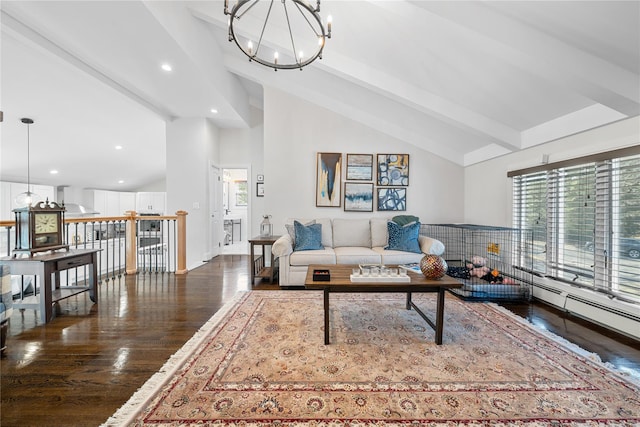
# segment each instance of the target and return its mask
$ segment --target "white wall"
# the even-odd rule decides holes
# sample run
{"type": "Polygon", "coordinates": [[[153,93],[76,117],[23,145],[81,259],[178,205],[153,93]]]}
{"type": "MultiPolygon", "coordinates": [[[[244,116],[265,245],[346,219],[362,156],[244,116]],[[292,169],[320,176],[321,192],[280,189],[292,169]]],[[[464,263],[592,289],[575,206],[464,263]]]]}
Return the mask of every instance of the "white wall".
{"type": "Polygon", "coordinates": [[[512,181],[507,176],[508,171],[541,165],[543,154],[548,154],[550,163],[639,144],[640,142],[640,118],[636,117],[534,147],[511,154],[466,167],[464,171],[464,221],[470,223],[512,227],[512,181]]]}
{"type": "Polygon", "coordinates": [[[162,177],[164,178],[158,180],[154,182],[148,183],[135,189],[136,192],[165,192],[166,190],[166,177],[162,177]]]}
{"type": "Polygon", "coordinates": [[[192,269],[202,264],[209,250],[209,235],[210,231],[208,211],[209,201],[208,176],[208,166],[210,162],[219,163],[219,130],[207,120],[202,118],[186,118],[167,123],[167,212],[173,214],[179,210],[187,210],[187,268],[192,269]]]}
{"type": "Polygon", "coordinates": [[[407,195],[407,213],[419,216],[422,222],[459,222],[463,220],[463,210],[464,172],[462,167],[402,141],[377,131],[325,109],[313,105],[272,88],[264,87],[264,163],[265,185],[264,212],[273,215],[274,233],[283,233],[285,219],[295,217],[339,217],[352,218],[376,216],[381,217],[392,217],[394,212],[380,212],[366,213],[344,212],[343,208],[316,208],[315,201],[316,152],[362,153],[408,153],[410,157],[410,180],[407,195]]]}

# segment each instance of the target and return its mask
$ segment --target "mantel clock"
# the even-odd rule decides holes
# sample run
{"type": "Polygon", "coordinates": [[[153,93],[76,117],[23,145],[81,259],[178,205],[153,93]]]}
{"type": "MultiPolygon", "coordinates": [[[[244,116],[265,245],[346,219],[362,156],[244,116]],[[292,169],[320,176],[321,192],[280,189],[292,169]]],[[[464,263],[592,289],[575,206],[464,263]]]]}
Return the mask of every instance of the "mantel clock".
{"type": "Polygon", "coordinates": [[[64,217],[65,207],[54,202],[49,202],[47,198],[46,202],[39,202],[34,205],[22,208],[18,208],[13,210],[15,214],[15,236],[16,245],[14,251],[14,255],[20,253],[27,253],[32,254],[38,252],[60,249],[69,249],[69,246],[64,243],[63,235],[64,225],[64,217]]]}

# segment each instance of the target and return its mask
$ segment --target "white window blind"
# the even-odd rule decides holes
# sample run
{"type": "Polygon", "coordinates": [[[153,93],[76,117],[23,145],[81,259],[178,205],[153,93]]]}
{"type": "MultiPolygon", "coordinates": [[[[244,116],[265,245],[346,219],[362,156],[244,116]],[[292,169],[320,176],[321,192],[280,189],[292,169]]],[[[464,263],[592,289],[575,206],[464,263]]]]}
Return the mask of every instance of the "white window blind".
{"type": "Polygon", "coordinates": [[[513,219],[515,228],[532,229],[534,238],[534,250],[532,265],[521,266],[538,274],[610,294],[628,300],[640,302],[640,187],[640,155],[636,154],[616,157],[620,154],[629,154],[626,150],[605,155],[593,156],[581,162],[566,162],[508,174],[513,177],[513,219]]]}
{"type": "Polygon", "coordinates": [[[524,265],[520,267],[541,274],[546,274],[547,230],[547,205],[546,207],[547,193],[546,183],[547,177],[547,172],[538,172],[534,173],[515,177],[514,181],[514,195],[513,208],[514,228],[523,229],[531,229],[533,238],[533,256],[528,258],[532,265],[524,265]],[[515,191],[516,186],[519,191],[515,191]]]}

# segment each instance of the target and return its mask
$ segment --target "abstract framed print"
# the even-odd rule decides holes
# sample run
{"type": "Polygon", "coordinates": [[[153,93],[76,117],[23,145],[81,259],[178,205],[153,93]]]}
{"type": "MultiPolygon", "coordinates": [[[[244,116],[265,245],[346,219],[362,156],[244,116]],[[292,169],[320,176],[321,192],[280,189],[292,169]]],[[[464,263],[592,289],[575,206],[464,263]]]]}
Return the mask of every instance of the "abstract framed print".
{"type": "Polygon", "coordinates": [[[342,182],[342,153],[319,153],[317,155],[316,186],[316,207],[340,207],[342,202],[341,188],[342,182]]]}
{"type": "Polygon", "coordinates": [[[360,183],[346,182],[344,190],[344,211],[363,212],[373,212],[373,183],[360,183]]]}
{"type": "Polygon", "coordinates": [[[373,154],[347,154],[346,180],[373,181],[373,154]]]}
{"type": "Polygon", "coordinates": [[[403,187],[396,187],[392,188],[377,188],[377,211],[406,211],[406,195],[407,189],[403,187]]]}
{"type": "Polygon", "coordinates": [[[377,154],[377,186],[409,186],[409,154],[377,154]]]}

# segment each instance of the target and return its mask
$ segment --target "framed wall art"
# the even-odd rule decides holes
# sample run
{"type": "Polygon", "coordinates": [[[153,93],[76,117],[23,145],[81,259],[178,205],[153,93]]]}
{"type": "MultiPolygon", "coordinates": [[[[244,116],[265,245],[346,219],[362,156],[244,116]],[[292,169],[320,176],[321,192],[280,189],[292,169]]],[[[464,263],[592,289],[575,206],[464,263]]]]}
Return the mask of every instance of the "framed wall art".
{"type": "Polygon", "coordinates": [[[373,154],[347,154],[346,180],[373,181],[373,154]]]}
{"type": "Polygon", "coordinates": [[[406,211],[406,199],[407,189],[403,187],[395,187],[391,188],[377,188],[377,211],[406,211]]]}
{"type": "Polygon", "coordinates": [[[365,212],[373,212],[373,183],[364,183],[346,182],[344,188],[344,211],[365,212]]]}
{"type": "Polygon", "coordinates": [[[342,202],[341,188],[342,182],[342,153],[319,153],[317,155],[316,186],[316,207],[340,207],[342,202]]]}
{"type": "Polygon", "coordinates": [[[409,154],[377,154],[377,185],[382,186],[409,186],[409,154]]]}

